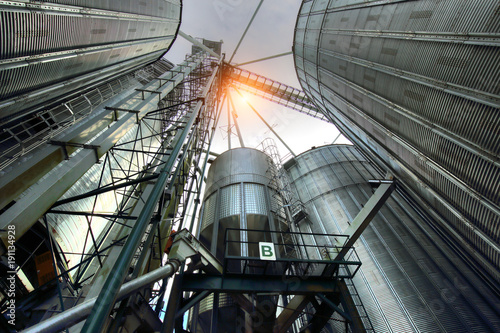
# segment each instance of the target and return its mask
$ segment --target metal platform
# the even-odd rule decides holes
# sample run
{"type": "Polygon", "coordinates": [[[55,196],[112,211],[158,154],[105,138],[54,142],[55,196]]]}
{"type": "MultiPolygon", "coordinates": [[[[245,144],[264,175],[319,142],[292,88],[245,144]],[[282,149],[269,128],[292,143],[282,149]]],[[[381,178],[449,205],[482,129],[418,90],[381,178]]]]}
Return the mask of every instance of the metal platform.
{"type": "Polygon", "coordinates": [[[270,276],[282,276],[317,277],[333,279],[346,278],[351,279],[359,269],[361,262],[354,248],[350,246],[346,255],[340,260],[333,260],[342,250],[346,250],[344,246],[339,246],[334,244],[346,244],[349,237],[345,235],[333,234],[323,234],[257,230],[249,229],[237,229],[227,228],[225,234],[224,243],[225,253],[223,264],[223,274],[270,276]],[[250,241],[255,239],[274,244],[275,260],[264,260],[259,254],[259,241],[250,241]],[[249,255],[240,255],[245,252],[249,255]]]}

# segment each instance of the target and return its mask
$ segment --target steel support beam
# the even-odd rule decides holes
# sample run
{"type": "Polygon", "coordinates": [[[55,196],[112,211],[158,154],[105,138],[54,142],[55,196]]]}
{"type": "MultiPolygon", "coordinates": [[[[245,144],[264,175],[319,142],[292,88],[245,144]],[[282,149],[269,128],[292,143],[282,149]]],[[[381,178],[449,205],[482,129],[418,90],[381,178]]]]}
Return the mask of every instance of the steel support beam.
{"type": "MultiPolygon", "coordinates": [[[[228,145],[228,150],[231,150],[231,135],[232,133],[231,128],[231,124],[230,105],[231,104],[227,103],[227,127],[228,145]]],[[[228,95],[230,98],[229,94],[228,95]]]]}
{"type": "MultiPolygon", "coordinates": [[[[391,180],[387,181],[381,181],[378,188],[355,218],[349,227],[343,232],[350,237],[345,244],[339,242],[336,245],[342,249],[336,256],[334,260],[342,260],[345,255],[352,247],[363,231],[391,194],[395,187],[394,182],[391,180]]],[[[292,324],[299,315],[295,313],[299,310],[294,308],[294,306],[298,306],[302,304],[306,301],[306,297],[302,295],[297,295],[292,300],[287,307],[290,309],[286,313],[282,312],[283,317],[280,322],[292,324]]],[[[286,332],[287,327],[283,327],[284,330],[279,332],[286,332]]]]}
{"type": "Polygon", "coordinates": [[[184,38],[188,41],[197,46],[201,48],[205,51],[209,53],[213,56],[220,60],[221,56],[216,53],[211,49],[206,46],[202,43],[197,40],[196,39],[180,30],[179,29],[178,33],[180,36],[184,38]]]}
{"type": "Polygon", "coordinates": [[[294,53],[291,51],[288,52],[282,53],[271,56],[266,57],[254,60],[241,63],[234,65],[237,66],[241,66],[250,64],[262,61],[273,59],[280,57],[290,55],[294,53]]]}
{"type": "Polygon", "coordinates": [[[306,307],[309,302],[308,297],[301,295],[294,297],[283,310],[278,317],[275,324],[273,331],[275,333],[287,333],[288,329],[299,316],[304,308],[306,307]]]}
{"type": "Polygon", "coordinates": [[[229,60],[229,62],[230,64],[237,51],[246,34],[250,27],[263,2],[263,0],[260,0],[260,1],[252,16],[239,41],[229,60]]]}
{"type": "Polygon", "coordinates": [[[252,292],[289,294],[294,295],[316,293],[331,293],[335,291],[335,283],[331,280],[319,277],[309,276],[307,279],[303,280],[298,277],[293,277],[284,280],[282,276],[264,276],[246,275],[240,276],[197,274],[184,274],[182,289],[186,291],[191,291],[198,292],[205,291],[232,293],[252,293],[252,292]]]}
{"type": "MultiPolygon", "coordinates": [[[[338,286],[341,297],[340,299],[344,309],[349,315],[351,329],[353,333],[359,333],[366,332],[365,327],[358,310],[349,290],[345,282],[340,280],[338,286]]],[[[340,311],[339,313],[345,317],[340,311]]]]}
{"type": "Polygon", "coordinates": [[[107,192],[126,187],[132,185],[153,180],[158,178],[159,174],[154,174],[149,176],[145,176],[131,181],[120,183],[116,185],[109,186],[105,186],[95,190],[90,191],[86,193],[68,198],[60,200],[54,203],[53,207],[51,208],[71,202],[98,195],[107,192]]]}
{"type": "MultiPolygon", "coordinates": [[[[255,108],[247,101],[246,102],[247,104],[256,114],[264,123],[269,129],[280,141],[287,149],[292,155],[294,157],[296,157],[296,155],[281,137],[265,120],[255,108]]],[[[239,90],[233,87],[239,95],[243,98],[243,96],[239,90]]]]}
{"type": "Polygon", "coordinates": [[[168,303],[163,322],[161,333],[172,333],[174,329],[176,320],[176,315],[179,304],[181,300],[182,294],[181,286],[182,284],[182,275],[177,275],[174,279],[169,297],[168,303]]]}
{"type": "Polygon", "coordinates": [[[354,219],[349,226],[343,233],[349,237],[345,244],[335,244],[338,246],[343,248],[337,255],[334,260],[342,260],[349,250],[353,247],[355,243],[382,206],[392,193],[395,187],[395,183],[391,180],[381,182],[378,188],[354,219]]]}
{"type": "Polygon", "coordinates": [[[348,321],[351,322],[352,320],[351,316],[340,309],[335,302],[323,294],[319,293],[318,296],[321,300],[333,310],[336,312],[337,312],[344,318],[348,321]]]}
{"type": "Polygon", "coordinates": [[[340,296],[337,292],[337,294],[329,294],[325,295],[321,294],[316,295],[322,300],[322,304],[314,304],[316,310],[313,316],[308,321],[307,332],[317,332],[321,331],[328,322],[333,314],[337,311],[341,316],[345,319],[346,323],[350,323],[350,316],[343,311],[337,306],[340,302],[340,296]]]}
{"type": "Polygon", "coordinates": [[[228,98],[230,103],[233,110],[233,112],[231,113],[233,117],[235,128],[236,128],[240,144],[241,147],[245,147],[245,146],[241,132],[238,124],[237,119],[236,109],[233,102],[231,95],[228,92],[228,98]]]}
{"type": "Polygon", "coordinates": [[[205,290],[198,293],[196,293],[187,300],[181,308],[177,311],[175,315],[175,319],[180,318],[185,312],[208,296],[211,292],[205,290]]]}

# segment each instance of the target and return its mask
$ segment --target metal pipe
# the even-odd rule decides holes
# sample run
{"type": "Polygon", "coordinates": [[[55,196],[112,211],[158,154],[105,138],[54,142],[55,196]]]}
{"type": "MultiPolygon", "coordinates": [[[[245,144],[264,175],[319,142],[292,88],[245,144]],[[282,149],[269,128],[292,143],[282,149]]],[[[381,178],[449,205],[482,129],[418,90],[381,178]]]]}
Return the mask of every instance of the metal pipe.
{"type": "MultiPolygon", "coordinates": [[[[204,101],[200,100],[194,108],[187,122],[186,126],[181,133],[170,156],[160,174],[143,209],[140,214],[123,248],[112,269],[113,274],[108,276],[100,294],[92,311],[82,330],[83,333],[92,332],[100,332],[104,326],[115,302],[118,290],[124,279],[133,257],[137,250],[139,244],[154,212],[158,201],[163,193],[166,184],[186,139],[191,132],[192,127],[199,114],[201,109],[204,105],[204,101]]],[[[215,69],[203,93],[203,99],[207,96],[219,71],[215,69]]]]}
{"type": "Polygon", "coordinates": [[[258,62],[272,59],[284,56],[293,54],[292,50],[288,52],[282,53],[271,56],[266,57],[254,60],[241,63],[234,65],[237,66],[241,66],[258,62]]]}
{"type": "Polygon", "coordinates": [[[231,95],[228,93],[229,100],[231,105],[233,109],[233,113],[232,113],[234,121],[234,122],[237,132],[240,144],[241,147],[245,147],[242,136],[240,131],[239,126],[237,122],[237,118],[236,109],[233,102],[231,95]]]}
{"type": "Polygon", "coordinates": [[[187,40],[193,44],[201,48],[205,51],[209,53],[213,56],[220,60],[221,56],[216,53],[211,49],[206,46],[202,43],[197,40],[196,39],[180,30],[178,32],[179,35],[187,40]]]}
{"type": "Polygon", "coordinates": [[[227,104],[227,122],[228,126],[227,130],[228,140],[228,150],[231,150],[231,123],[230,106],[228,102],[227,104]]]}
{"type": "Polygon", "coordinates": [[[253,21],[263,2],[263,0],[261,0],[258,5],[251,18],[245,30],[238,43],[229,60],[229,62],[230,64],[232,60],[237,51],[247,32],[253,21]]]}
{"type": "Polygon", "coordinates": [[[109,275],[98,297],[97,302],[83,328],[81,332],[100,332],[104,326],[115,302],[117,293],[121,284],[122,284],[133,256],[135,253],[154,212],[158,201],[162,194],[172,169],[187,135],[197,115],[196,108],[190,117],[188,124],[178,139],[173,153],[169,158],[165,166],[161,171],[157,181],[136,222],[128,237],[126,242],[112,269],[113,274],[109,275]]]}
{"type": "MultiPolygon", "coordinates": [[[[202,152],[206,153],[201,172],[201,177],[204,177],[206,169],[208,163],[209,155],[220,156],[217,154],[213,153],[210,151],[214,137],[215,137],[216,130],[220,117],[222,113],[222,109],[226,96],[224,96],[217,112],[216,119],[212,128],[212,133],[210,137],[207,149],[202,152]]],[[[196,197],[194,201],[195,205],[193,209],[193,212],[188,230],[191,232],[193,231],[196,214],[200,200],[201,194],[202,182],[201,180],[197,189],[197,193],[196,197]]]]}
{"type": "MultiPolygon", "coordinates": [[[[296,157],[296,155],[291,149],[278,134],[278,133],[274,131],[274,130],[264,119],[254,107],[247,101],[246,100],[247,105],[251,108],[264,123],[270,130],[280,141],[288,150],[292,155],[294,157],[296,157]]],[[[243,96],[239,90],[234,87],[233,87],[239,95],[243,98],[243,96]]]]}
{"type": "MultiPolygon", "coordinates": [[[[35,333],[42,332],[47,333],[58,332],[83,320],[88,316],[97,300],[97,298],[93,298],[52,317],[38,324],[28,328],[21,333],[35,333]]],[[[148,285],[171,276],[179,269],[180,263],[175,260],[165,263],[167,264],[151,272],[126,283],[122,285],[117,295],[117,300],[120,300],[130,295],[148,285]]]]}

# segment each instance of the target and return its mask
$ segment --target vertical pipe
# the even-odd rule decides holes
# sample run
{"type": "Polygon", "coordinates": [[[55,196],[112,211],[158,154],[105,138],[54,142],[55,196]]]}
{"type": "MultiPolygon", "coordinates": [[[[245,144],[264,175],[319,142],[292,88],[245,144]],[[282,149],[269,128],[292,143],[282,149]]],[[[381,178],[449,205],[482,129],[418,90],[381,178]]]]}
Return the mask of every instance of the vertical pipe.
{"type": "MultiPolygon", "coordinates": [[[[270,130],[280,141],[288,150],[292,155],[294,157],[296,157],[296,155],[291,149],[278,134],[278,133],[274,131],[274,130],[264,119],[254,107],[247,101],[246,100],[247,105],[251,108],[264,123],[270,130]]],[[[239,90],[234,87],[233,87],[242,98],[243,96],[239,90]]]]}
{"type": "Polygon", "coordinates": [[[231,123],[230,106],[228,102],[227,104],[227,122],[228,126],[227,130],[228,142],[228,150],[231,150],[231,123]]]}
{"type": "Polygon", "coordinates": [[[180,302],[182,297],[182,292],[181,288],[182,282],[182,275],[177,275],[174,280],[172,286],[167,307],[162,326],[161,333],[172,333],[174,329],[175,325],[175,316],[179,307],[180,302]]]}
{"type": "Polygon", "coordinates": [[[228,91],[228,95],[231,106],[233,110],[233,114],[232,112],[234,122],[237,132],[240,144],[241,147],[245,147],[242,136],[240,131],[239,126],[237,122],[237,117],[236,110],[231,96],[228,91]]]}
{"type": "Polygon", "coordinates": [[[218,111],[215,119],[216,119],[212,128],[212,132],[207,149],[202,169],[201,176],[200,184],[197,190],[197,195],[195,199],[195,205],[193,209],[193,213],[190,224],[188,230],[193,234],[194,223],[198,206],[200,202],[201,193],[201,189],[203,181],[203,177],[205,176],[207,164],[208,164],[208,160],[212,143],[215,136],[215,131],[219,121],[222,109],[226,96],[225,95],[220,104],[218,111]]]}

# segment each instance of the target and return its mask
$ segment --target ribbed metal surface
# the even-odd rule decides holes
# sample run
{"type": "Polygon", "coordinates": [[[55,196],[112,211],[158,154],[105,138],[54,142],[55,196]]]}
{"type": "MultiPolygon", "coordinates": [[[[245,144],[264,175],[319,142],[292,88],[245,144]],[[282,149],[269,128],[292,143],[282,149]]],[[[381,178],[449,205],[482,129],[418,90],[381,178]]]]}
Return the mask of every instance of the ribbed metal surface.
{"type": "Polygon", "coordinates": [[[444,220],[440,226],[465,249],[496,282],[500,282],[500,227],[500,95],[500,18],[500,5],[497,0],[474,1],[459,0],[429,1],[354,1],[304,1],[297,21],[294,48],[297,73],[302,87],[329,119],[337,124],[346,135],[384,168],[390,167],[411,191],[427,202],[444,220]]]}
{"type": "MultiPolygon", "coordinates": [[[[361,269],[353,280],[359,295],[367,311],[376,332],[481,332],[496,331],[500,329],[499,300],[434,230],[399,194],[394,193],[370,224],[355,246],[362,263],[361,269]]],[[[325,146],[303,153],[296,158],[296,164],[287,170],[299,196],[306,206],[313,232],[333,233],[342,232],[362,208],[373,192],[367,180],[381,178],[370,163],[352,146],[325,146]]],[[[307,222],[302,222],[300,228],[306,231],[308,227],[307,222]]]]}
{"type": "Polygon", "coordinates": [[[124,75],[119,77],[88,91],[83,92],[77,96],[49,109],[45,109],[37,113],[35,117],[12,122],[4,126],[4,132],[0,134],[0,170],[4,170],[12,163],[22,156],[43,144],[60,133],[64,130],[91,115],[98,106],[125,90],[134,87],[140,88],[142,82],[151,80],[157,77],[173,67],[173,65],[164,59],[160,59],[152,64],[130,74],[124,75]]]}
{"type": "Polygon", "coordinates": [[[267,155],[256,149],[245,148],[238,148],[222,153],[212,164],[207,177],[207,185],[205,193],[205,199],[215,191],[230,184],[245,182],[256,183],[268,186],[270,182],[270,174],[268,172],[269,165],[267,155]]]}
{"type": "MultiPolygon", "coordinates": [[[[225,152],[218,156],[212,163],[208,172],[200,223],[198,230],[200,240],[222,263],[226,252],[231,256],[254,257],[259,257],[257,242],[262,241],[277,241],[276,235],[265,231],[284,231],[287,227],[284,222],[273,208],[280,204],[278,192],[272,187],[271,168],[275,168],[270,157],[261,151],[249,148],[236,148],[225,152]],[[227,228],[260,230],[263,232],[256,233],[249,231],[233,231],[227,235],[229,242],[225,243],[226,232],[227,228]]],[[[190,322],[192,332],[205,332],[210,331],[210,319],[213,311],[218,311],[218,322],[216,332],[233,332],[245,316],[243,312],[229,294],[220,293],[218,307],[212,296],[206,297],[194,310],[197,314],[197,318],[190,322]]],[[[226,263],[234,273],[242,269],[240,262],[226,263]]],[[[271,296],[260,296],[262,301],[271,296]]],[[[247,270],[252,270],[249,263],[247,270]]],[[[258,300],[256,307],[260,306],[258,300]]]]}
{"type": "Polygon", "coordinates": [[[244,148],[237,148],[225,152],[216,158],[210,168],[207,178],[205,196],[202,212],[200,233],[202,241],[220,256],[224,248],[223,240],[225,228],[234,228],[268,230],[282,230],[280,223],[276,222],[277,216],[272,216],[276,212],[270,210],[279,204],[279,197],[271,186],[270,158],[264,153],[256,149],[244,148]],[[252,214],[260,217],[249,218],[252,214]]]}
{"type": "Polygon", "coordinates": [[[180,22],[181,0],[164,0],[144,1],[130,0],[125,1],[48,1],[37,7],[32,7],[29,3],[12,1],[1,2],[0,21],[1,32],[0,53],[0,99],[5,101],[0,104],[0,118],[12,117],[24,113],[28,108],[78,88],[84,87],[87,82],[78,82],[78,78],[84,74],[88,76],[84,81],[89,81],[93,73],[103,80],[117,72],[100,69],[123,63],[123,67],[114,70],[127,71],[157,59],[169,48],[175,37],[180,22]],[[51,86],[63,82],[54,91],[51,86]]]}

